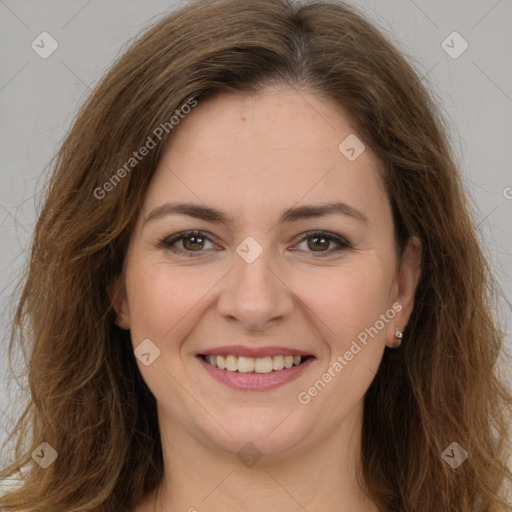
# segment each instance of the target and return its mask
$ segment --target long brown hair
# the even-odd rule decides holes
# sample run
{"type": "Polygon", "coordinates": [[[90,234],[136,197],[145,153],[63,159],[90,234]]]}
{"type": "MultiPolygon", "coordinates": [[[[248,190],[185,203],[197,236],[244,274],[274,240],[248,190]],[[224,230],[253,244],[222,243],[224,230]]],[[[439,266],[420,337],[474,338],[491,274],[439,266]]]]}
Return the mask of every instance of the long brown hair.
{"type": "Polygon", "coordinates": [[[382,160],[400,251],[413,234],[422,240],[422,269],[412,314],[400,350],[386,350],[378,372],[365,397],[362,452],[364,486],[382,510],[417,512],[450,511],[512,511],[500,494],[512,475],[507,466],[509,447],[508,429],[512,396],[496,372],[503,337],[497,321],[496,284],[479,244],[479,240],[440,113],[411,65],[381,33],[352,8],[338,2],[318,1],[300,5],[292,0],[205,0],[189,3],[150,27],[116,62],[83,105],[57,156],[38,220],[15,314],[9,352],[22,346],[29,355],[25,370],[30,392],[28,405],[7,440],[17,437],[16,460],[0,473],[2,478],[24,472],[21,487],[0,499],[0,510],[53,511],[62,510],[129,511],[160,483],[163,467],[155,400],[138,371],[128,333],[114,325],[114,311],[108,285],[120,273],[129,236],[162,149],[173,131],[164,129],[155,148],[126,172],[119,172],[162,123],[168,122],[191,98],[199,102],[216,91],[255,92],[270,84],[283,83],[336,101],[348,114],[364,140],[382,160]],[[44,470],[32,460],[31,453],[44,441],[58,451],[57,461],[44,470]],[[468,459],[455,470],[441,455],[455,441],[468,453],[468,459]]]}

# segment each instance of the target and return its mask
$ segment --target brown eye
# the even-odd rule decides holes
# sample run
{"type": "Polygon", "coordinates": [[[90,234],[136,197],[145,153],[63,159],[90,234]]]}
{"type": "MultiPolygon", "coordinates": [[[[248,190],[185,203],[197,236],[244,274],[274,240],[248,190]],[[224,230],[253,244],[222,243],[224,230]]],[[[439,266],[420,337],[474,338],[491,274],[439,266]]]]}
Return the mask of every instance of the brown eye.
{"type": "Polygon", "coordinates": [[[170,251],[187,256],[192,256],[196,253],[200,254],[207,251],[205,245],[208,242],[213,245],[209,237],[206,233],[199,231],[192,231],[190,232],[182,232],[167,238],[160,242],[159,246],[170,251]],[[181,242],[181,247],[179,246],[179,242],[181,242]]]}
{"type": "Polygon", "coordinates": [[[299,245],[305,242],[307,246],[304,250],[315,253],[318,257],[327,256],[342,251],[342,250],[351,248],[351,245],[344,239],[334,234],[326,232],[309,232],[301,240],[299,245]],[[328,251],[330,243],[334,243],[336,247],[328,251]]]}
{"type": "Polygon", "coordinates": [[[316,251],[317,248],[321,251],[322,251],[328,248],[331,241],[326,238],[327,237],[319,236],[312,236],[314,237],[309,237],[307,238],[308,242],[308,247],[312,250],[316,251]]]}
{"type": "Polygon", "coordinates": [[[204,246],[204,242],[205,238],[200,236],[195,235],[191,235],[193,236],[182,237],[183,243],[183,247],[187,250],[194,251],[202,249],[204,246]]]}

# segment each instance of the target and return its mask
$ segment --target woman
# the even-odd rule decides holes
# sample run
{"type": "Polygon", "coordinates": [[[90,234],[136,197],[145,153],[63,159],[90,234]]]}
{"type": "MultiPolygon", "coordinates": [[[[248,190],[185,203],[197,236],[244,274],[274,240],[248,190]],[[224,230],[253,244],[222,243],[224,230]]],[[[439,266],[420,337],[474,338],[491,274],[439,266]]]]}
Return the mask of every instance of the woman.
{"type": "Polygon", "coordinates": [[[479,246],[457,170],[437,110],[411,66],[379,32],[352,9],[341,3],[317,2],[300,6],[285,0],[193,2],[155,23],[116,63],[83,106],[60,151],[39,219],[11,342],[29,347],[28,377],[32,399],[15,432],[21,444],[15,463],[3,470],[2,478],[24,473],[19,488],[0,499],[1,510],[188,511],[274,510],[399,511],[511,511],[503,490],[512,475],[507,467],[509,416],[512,397],[495,370],[503,339],[493,313],[492,276],[479,246]]]}

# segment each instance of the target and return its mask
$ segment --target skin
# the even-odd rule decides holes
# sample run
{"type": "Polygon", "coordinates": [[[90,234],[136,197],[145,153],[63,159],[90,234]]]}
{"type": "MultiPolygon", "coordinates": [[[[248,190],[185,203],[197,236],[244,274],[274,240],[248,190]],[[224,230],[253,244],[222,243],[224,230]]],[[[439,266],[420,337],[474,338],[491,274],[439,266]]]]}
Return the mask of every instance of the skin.
{"type": "Polygon", "coordinates": [[[136,360],[143,377],[157,401],[165,469],[162,485],[136,511],[238,511],[243,503],[245,511],[378,511],[356,481],[362,422],[363,398],[379,366],[385,347],[395,345],[395,325],[404,330],[411,313],[419,274],[421,244],[412,238],[400,266],[394,244],[391,208],[380,178],[380,162],[368,146],[355,161],[350,161],[337,149],[341,141],[356,131],[339,107],[320,97],[284,86],[268,88],[257,95],[219,94],[199,104],[176,128],[151,182],[129,244],[122,277],[113,284],[118,326],[130,330],[134,348],[149,337],[161,353],[148,367],[136,360]],[[298,379],[272,390],[255,392],[234,390],[214,380],[200,365],[195,355],[205,349],[236,344],[255,346],[283,346],[307,351],[317,359],[298,379]],[[402,308],[353,358],[306,406],[298,401],[298,393],[309,389],[365,329],[371,326],[396,303],[402,308]],[[152,209],[169,201],[192,202],[220,209],[233,217],[232,223],[216,223],[173,214],[143,224],[152,209]],[[340,200],[365,214],[367,223],[339,213],[280,225],[277,220],[285,208],[340,200]],[[191,240],[178,240],[173,246],[193,254],[190,258],[158,245],[173,234],[193,229],[211,234],[210,240],[183,245],[191,240]],[[347,238],[353,248],[332,252],[338,245],[300,236],[319,229],[347,238]],[[237,255],[236,247],[250,235],[264,250],[251,264],[237,255]],[[248,468],[236,454],[249,441],[263,454],[256,464],[248,468]]]}

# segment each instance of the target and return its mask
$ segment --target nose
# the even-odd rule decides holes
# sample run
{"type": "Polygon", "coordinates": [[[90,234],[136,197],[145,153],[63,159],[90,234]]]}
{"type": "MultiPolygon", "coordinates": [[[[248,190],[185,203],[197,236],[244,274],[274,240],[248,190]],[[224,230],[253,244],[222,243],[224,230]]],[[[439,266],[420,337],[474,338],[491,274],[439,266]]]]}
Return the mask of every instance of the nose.
{"type": "Polygon", "coordinates": [[[228,274],[224,280],[217,307],[220,315],[232,322],[238,321],[246,330],[257,331],[264,331],[278,321],[287,318],[293,309],[293,293],[280,274],[269,250],[265,250],[253,261],[249,263],[235,253],[233,257],[234,268],[228,274]]]}

